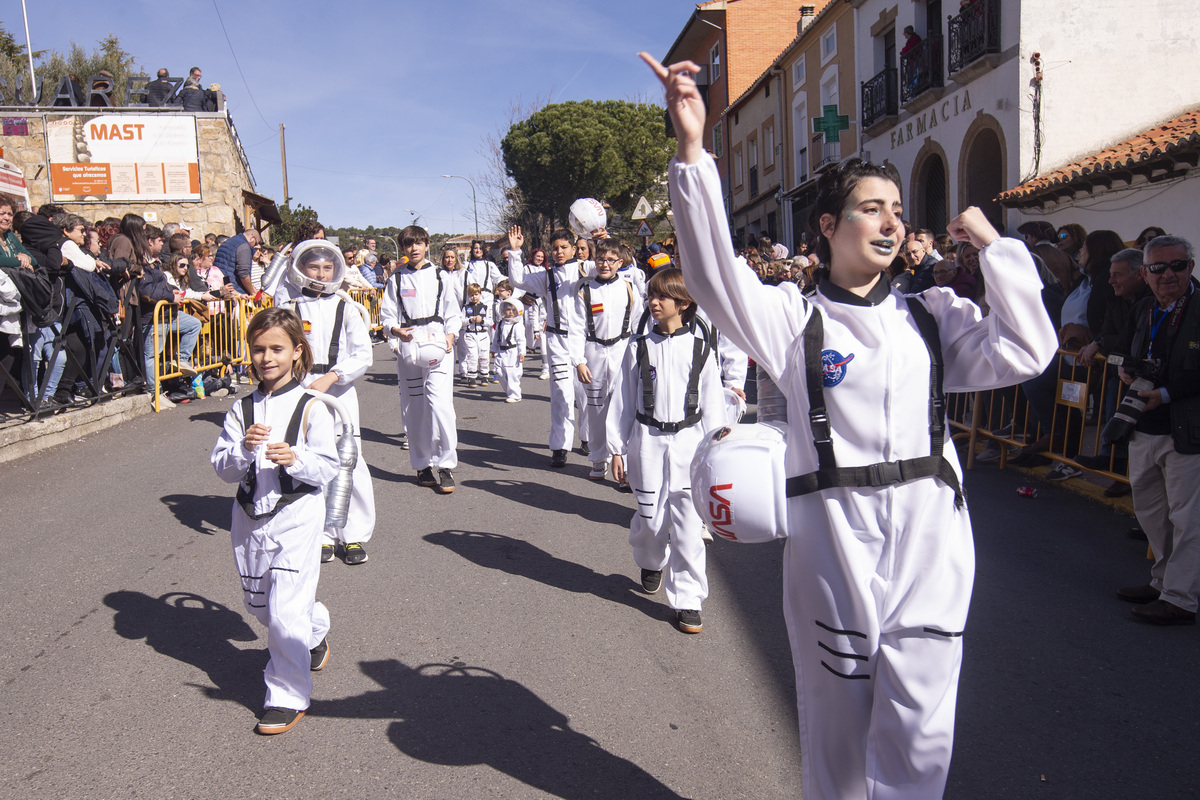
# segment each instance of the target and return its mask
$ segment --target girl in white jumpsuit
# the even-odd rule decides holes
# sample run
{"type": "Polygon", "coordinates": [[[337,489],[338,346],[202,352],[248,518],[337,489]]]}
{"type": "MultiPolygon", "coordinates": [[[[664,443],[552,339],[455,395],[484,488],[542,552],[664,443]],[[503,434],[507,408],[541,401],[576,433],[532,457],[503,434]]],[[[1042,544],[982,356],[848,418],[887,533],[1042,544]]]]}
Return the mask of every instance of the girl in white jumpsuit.
{"type": "MultiPolygon", "coordinates": [[[[804,795],[807,800],[938,798],[943,794],[952,748],[956,693],[974,566],[971,521],[954,488],[936,476],[883,485],[830,487],[789,499],[784,578],[784,607],[796,672],[804,795]]],[[[811,314],[823,315],[822,382],[837,467],[864,466],[930,456],[930,355],[905,300],[880,277],[904,240],[899,190],[881,167],[853,162],[822,176],[814,217],[819,227],[818,251],[832,272],[809,303],[792,283],[766,288],[751,271],[736,266],[714,161],[701,150],[704,107],[690,74],[697,70],[689,61],[666,69],[642,53],[663,81],[678,138],[678,154],[669,172],[680,252],[691,292],[721,330],[767,372],[787,398],[789,421],[784,458],[789,476],[806,476],[818,469],[805,370],[803,332],[811,314]]],[[[936,322],[944,363],[946,392],[960,392],[1014,384],[1039,373],[1055,354],[1056,337],[1040,301],[1041,281],[1023,244],[1000,238],[978,209],[969,209],[949,224],[950,235],[979,247],[993,311],[985,320],[975,305],[937,287],[918,297],[936,322]]],[[[962,478],[952,442],[947,437],[941,453],[957,482],[962,478]]]]}
{"type": "Polygon", "coordinates": [[[285,301],[301,318],[316,362],[303,381],[306,387],[337,397],[345,404],[352,418],[355,438],[359,440],[358,457],[353,474],[351,498],[345,526],[339,529],[326,527],[322,543],[322,561],[332,560],[337,541],[343,543],[346,563],[352,565],[365,563],[368,558],[363,544],[371,539],[376,515],[371,476],[362,451],[358,401],[354,381],[363,376],[374,361],[368,326],[356,306],[334,294],[344,278],[346,267],[340,250],[322,240],[311,240],[299,244],[292,253],[292,263],[285,277],[286,294],[293,299],[285,301]]]}
{"type": "Polygon", "coordinates": [[[622,480],[626,473],[639,507],[631,519],[629,539],[637,565],[643,570],[643,587],[650,593],[657,591],[657,583],[648,584],[645,572],[660,572],[669,605],[678,612],[695,612],[691,623],[683,613],[678,614],[680,629],[691,634],[700,632],[699,610],[708,593],[705,550],[701,521],[692,502],[689,469],[697,447],[705,433],[726,423],[724,400],[711,332],[693,319],[695,311],[676,269],[657,272],[648,285],[648,304],[655,322],[651,330],[629,341],[619,368],[613,375],[613,392],[607,420],[607,440],[614,454],[612,460],[614,479],[622,480]],[[672,323],[664,319],[664,298],[687,314],[672,323]],[[689,397],[693,380],[697,394],[689,397]]]}
{"type": "Polygon", "coordinates": [[[299,319],[288,309],[269,309],[259,312],[251,322],[248,335],[254,372],[262,381],[252,396],[253,426],[245,419],[242,402],[235,403],[226,416],[223,429],[210,458],[218,476],[226,482],[242,484],[232,510],[231,539],[247,610],[268,628],[269,661],[264,673],[267,688],[264,717],[258,726],[261,733],[280,733],[294,725],[308,706],[312,688],[310,670],[314,665],[311,651],[323,644],[330,625],[328,608],[314,599],[320,572],[319,552],[325,509],[322,488],[336,476],[338,465],[332,417],[323,403],[309,401],[299,382],[312,362],[299,319]],[[265,728],[272,711],[282,711],[287,724],[265,728]],[[303,406],[294,441],[285,440],[299,407],[303,406]],[[291,350],[280,354],[282,343],[291,343],[291,350]],[[267,345],[279,346],[269,353],[267,345]]]}
{"type": "Polygon", "coordinates": [[[495,356],[501,387],[506,395],[506,402],[513,403],[518,402],[522,399],[521,384],[521,370],[525,355],[526,340],[523,322],[520,317],[521,303],[512,297],[499,301],[500,313],[495,332],[492,347],[495,356]]]}

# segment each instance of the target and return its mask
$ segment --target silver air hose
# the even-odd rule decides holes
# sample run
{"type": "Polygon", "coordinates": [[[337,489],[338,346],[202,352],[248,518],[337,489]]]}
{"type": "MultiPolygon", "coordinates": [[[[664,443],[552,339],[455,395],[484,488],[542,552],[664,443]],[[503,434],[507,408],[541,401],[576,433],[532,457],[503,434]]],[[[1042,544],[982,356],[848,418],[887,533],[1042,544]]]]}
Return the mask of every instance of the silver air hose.
{"type": "Polygon", "coordinates": [[[346,524],[351,496],[353,472],[358,460],[359,448],[349,411],[341,400],[331,395],[309,391],[311,397],[326,404],[335,412],[341,427],[337,442],[339,469],[338,473],[325,489],[326,509],[325,527],[342,528],[346,524]]]}
{"type": "Polygon", "coordinates": [[[780,429],[786,428],[788,419],[787,399],[767,373],[760,365],[757,370],[757,423],[768,423],[780,429]]]}
{"type": "Polygon", "coordinates": [[[260,284],[264,293],[273,296],[287,270],[290,260],[290,249],[285,248],[276,252],[264,272],[260,284]]]}

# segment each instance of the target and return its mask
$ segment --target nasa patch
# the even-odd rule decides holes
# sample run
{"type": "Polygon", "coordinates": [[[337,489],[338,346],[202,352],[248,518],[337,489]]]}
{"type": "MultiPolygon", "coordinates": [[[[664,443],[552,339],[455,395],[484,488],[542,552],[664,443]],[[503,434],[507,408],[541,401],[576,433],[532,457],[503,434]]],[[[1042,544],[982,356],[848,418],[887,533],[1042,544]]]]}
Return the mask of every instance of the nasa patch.
{"type": "Polygon", "coordinates": [[[821,357],[823,372],[823,387],[828,388],[836,386],[845,378],[848,365],[854,358],[854,354],[843,356],[835,350],[823,350],[821,357]]]}
{"type": "Polygon", "coordinates": [[[657,375],[656,367],[652,366],[649,369],[649,375],[652,382],[656,382],[656,373],[657,375]]]}

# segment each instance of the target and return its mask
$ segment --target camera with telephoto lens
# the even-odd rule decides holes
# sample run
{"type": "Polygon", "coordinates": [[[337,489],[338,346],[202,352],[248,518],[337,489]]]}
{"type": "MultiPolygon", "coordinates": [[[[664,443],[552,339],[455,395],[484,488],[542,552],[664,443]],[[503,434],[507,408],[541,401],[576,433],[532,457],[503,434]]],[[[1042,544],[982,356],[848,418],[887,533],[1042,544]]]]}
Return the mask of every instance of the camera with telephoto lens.
{"type": "Polygon", "coordinates": [[[1157,383],[1163,376],[1163,364],[1161,359],[1123,359],[1118,356],[1110,356],[1109,363],[1120,367],[1129,375],[1134,378],[1117,410],[1105,426],[1101,435],[1105,444],[1122,444],[1127,442],[1131,436],[1145,409],[1147,398],[1139,396],[1139,392],[1154,389],[1157,383]]]}

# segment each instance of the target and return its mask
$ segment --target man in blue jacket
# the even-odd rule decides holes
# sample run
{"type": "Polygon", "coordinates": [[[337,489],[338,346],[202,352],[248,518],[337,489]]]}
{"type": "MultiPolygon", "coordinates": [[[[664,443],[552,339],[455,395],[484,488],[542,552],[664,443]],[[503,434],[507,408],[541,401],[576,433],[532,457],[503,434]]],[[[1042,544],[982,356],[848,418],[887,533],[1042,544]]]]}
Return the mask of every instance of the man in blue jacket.
{"type": "Polygon", "coordinates": [[[242,233],[225,240],[218,249],[215,256],[214,263],[225,277],[227,283],[234,286],[239,293],[252,295],[256,293],[250,278],[254,252],[260,242],[259,232],[253,229],[248,229],[242,233]]]}

